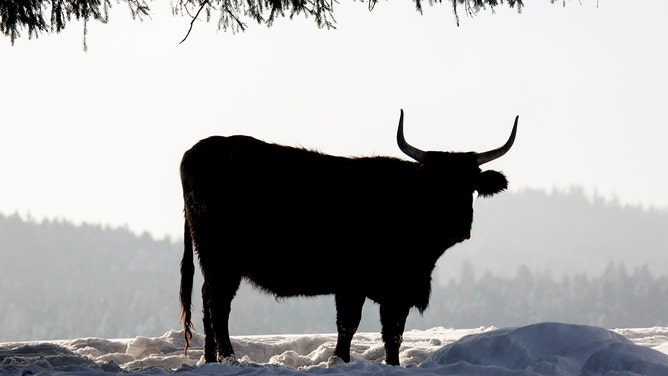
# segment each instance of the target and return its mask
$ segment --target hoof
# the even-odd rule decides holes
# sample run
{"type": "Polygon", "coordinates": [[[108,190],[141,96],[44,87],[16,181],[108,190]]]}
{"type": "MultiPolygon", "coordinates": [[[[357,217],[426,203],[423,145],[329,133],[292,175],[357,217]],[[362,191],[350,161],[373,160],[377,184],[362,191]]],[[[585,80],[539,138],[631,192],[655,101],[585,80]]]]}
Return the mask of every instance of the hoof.
{"type": "Polygon", "coordinates": [[[327,363],[327,367],[341,366],[346,364],[348,362],[346,362],[342,359],[339,357],[335,355],[333,355],[328,359],[327,363]]]}

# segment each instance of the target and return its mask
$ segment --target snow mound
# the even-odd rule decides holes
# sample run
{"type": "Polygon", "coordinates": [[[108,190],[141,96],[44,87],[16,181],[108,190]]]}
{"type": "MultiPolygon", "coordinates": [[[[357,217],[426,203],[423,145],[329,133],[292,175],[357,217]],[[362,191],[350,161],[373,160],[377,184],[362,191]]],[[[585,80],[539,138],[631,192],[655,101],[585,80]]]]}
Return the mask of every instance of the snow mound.
{"type": "MultiPolygon", "coordinates": [[[[449,369],[445,374],[476,373],[503,375],[627,375],[631,374],[646,375],[668,375],[668,355],[653,349],[637,345],[621,335],[604,328],[582,325],[546,322],[517,328],[506,328],[468,335],[434,352],[430,360],[449,369]]],[[[433,367],[427,363],[424,367],[433,367]]]]}

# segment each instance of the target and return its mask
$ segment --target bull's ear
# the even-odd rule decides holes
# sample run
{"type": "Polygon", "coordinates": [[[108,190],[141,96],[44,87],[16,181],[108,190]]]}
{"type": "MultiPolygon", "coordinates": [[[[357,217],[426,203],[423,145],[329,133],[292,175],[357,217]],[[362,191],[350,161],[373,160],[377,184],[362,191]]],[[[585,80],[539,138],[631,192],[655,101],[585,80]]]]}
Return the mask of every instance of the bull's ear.
{"type": "Polygon", "coordinates": [[[477,190],[480,196],[486,197],[491,196],[502,191],[506,189],[508,185],[508,181],[503,173],[492,170],[482,171],[479,178],[478,183],[476,190],[477,190]]]}

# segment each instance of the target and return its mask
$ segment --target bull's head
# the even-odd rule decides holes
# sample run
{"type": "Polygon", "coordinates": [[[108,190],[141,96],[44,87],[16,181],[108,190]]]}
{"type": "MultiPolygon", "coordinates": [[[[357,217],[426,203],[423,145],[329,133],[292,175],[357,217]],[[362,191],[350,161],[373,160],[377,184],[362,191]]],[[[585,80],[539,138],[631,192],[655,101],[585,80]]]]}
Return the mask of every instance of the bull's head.
{"type": "Polygon", "coordinates": [[[508,183],[506,177],[500,172],[492,170],[481,171],[480,166],[502,156],[510,149],[514,142],[517,130],[518,116],[516,117],[510,137],[503,146],[484,152],[457,152],[423,151],[407,143],[403,134],[403,109],[401,112],[397,135],[398,146],[403,153],[419,163],[419,187],[422,197],[417,199],[420,205],[426,205],[437,211],[439,215],[445,216],[446,228],[446,237],[453,242],[460,242],[469,238],[473,215],[473,192],[477,191],[480,196],[490,196],[506,189],[508,183]]]}

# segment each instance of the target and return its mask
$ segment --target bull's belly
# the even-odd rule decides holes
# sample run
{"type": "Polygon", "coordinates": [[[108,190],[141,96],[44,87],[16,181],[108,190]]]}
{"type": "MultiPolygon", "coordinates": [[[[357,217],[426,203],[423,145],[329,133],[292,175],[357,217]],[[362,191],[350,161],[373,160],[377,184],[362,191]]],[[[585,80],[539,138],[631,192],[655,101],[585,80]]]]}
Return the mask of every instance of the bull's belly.
{"type": "Polygon", "coordinates": [[[286,270],[282,272],[254,272],[246,273],[242,276],[254,286],[262,290],[280,297],[305,296],[309,296],[333,294],[336,292],[337,281],[336,277],[321,273],[317,274],[315,270],[311,271],[303,271],[286,270]]]}

